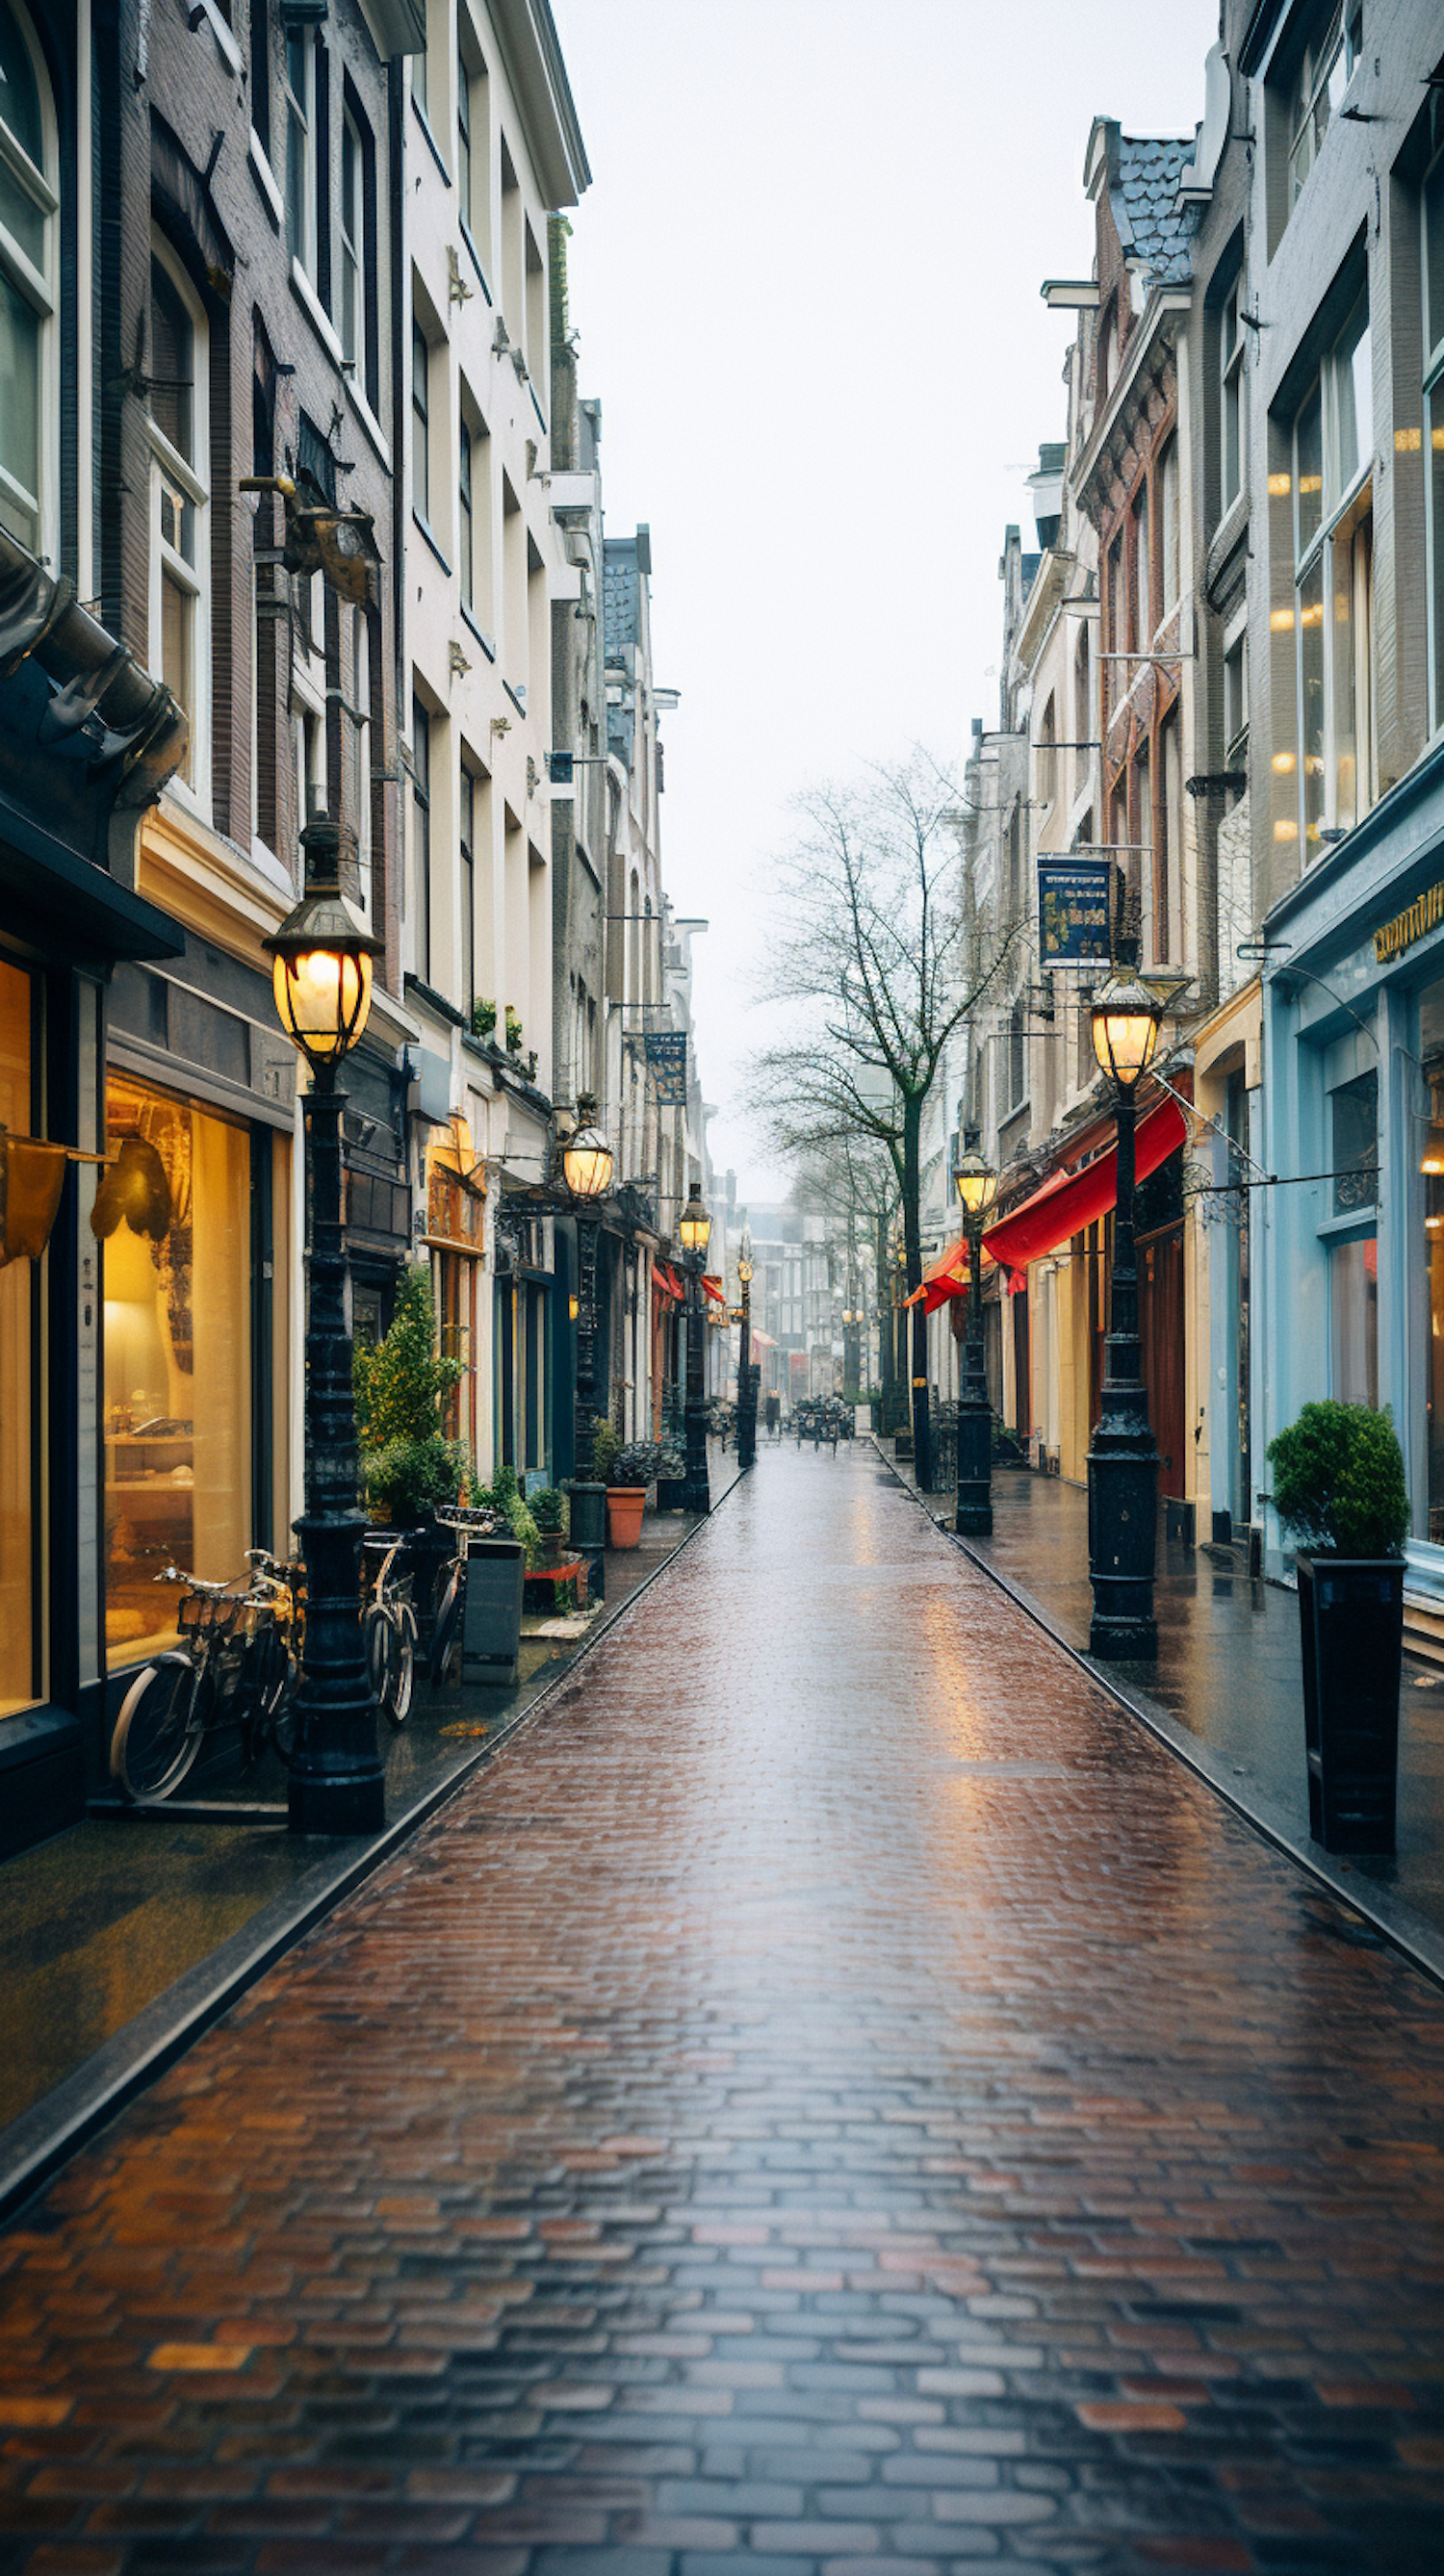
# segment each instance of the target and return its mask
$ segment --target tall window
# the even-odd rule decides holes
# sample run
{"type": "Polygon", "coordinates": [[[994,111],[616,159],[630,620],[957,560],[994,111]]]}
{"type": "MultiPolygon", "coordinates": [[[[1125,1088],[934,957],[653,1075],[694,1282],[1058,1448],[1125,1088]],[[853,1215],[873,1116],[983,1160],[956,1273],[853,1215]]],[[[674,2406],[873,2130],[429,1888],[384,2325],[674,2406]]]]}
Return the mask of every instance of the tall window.
{"type": "MultiPolygon", "coordinates": [[[[0,1270],[0,1716],[9,1716],[43,1695],[43,1626],[36,1622],[39,1522],[37,1503],[42,1488],[41,1433],[43,1406],[40,1265],[22,1258],[0,1270]]],[[[36,985],[24,968],[0,957],[0,1122],[14,1134],[45,1133],[39,1083],[41,1026],[36,985]]]]}
{"type": "Polygon", "coordinates": [[[1145,651],[1152,637],[1149,488],[1146,480],[1140,487],[1133,505],[1133,542],[1134,610],[1132,645],[1138,651],[1145,651]]]}
{"type": "Polygon", "coordinates": [[[415,971],[423,981],[431,981],[431,750],[429,714],[419,700],[413,697],[412,720],[415,922],[415,971]]]}
{"type": "Polygon", "coordinates": [[[208,628],[208,526],[205,319],[195,293],[168,247],[156,235],[152,246],[150,307],[149,434],[151,450],[151,508],[150,661],[189,718],[190,730],[182,777],[194,789],[204,776],[203,740],[207,716],[208,628]]]}
{"type": "Polygon", "coordinates": [[[1313,166],[1328,127],[1337,114],[1362,46],[1362,0],[1344,0],[1325,18],[1321,32],[1304,46],[1293,77],[1288,106],[1289,150],[1289,203],[1295,203],[1313,166]]]}
{"type": "Polygon", "coordinates": [[[1431,691],[1431,723],[1436,727],[1444,722],[1444,152],[1442,148],[1426,175],[1423,193],[1423,287],[1425,312],[1424,441],[1427,460],[1426,483],[1431,691]]]}
{"type": "Polygon", "coordinates": [[[460,776],[460,831],[459,836],[461,915],[461,1006],[468,1025],[477,996],[475,886],[475,782],[472,772],[463,765],[460,776]]]}
{"type": "Polygon", "coordinates": [[[350,610],[351,637],[352,705],[354,711],[350,717],[348,797],[349,816],[357,833],[358,863],[362,910],[370,920],[372,908],[371,767],[370,738],[370,640],[365,610],[358,606],[350,610]]]}
{"type": "Polygon", "coordinates": [[[470,609],[474,604],[472,459],[472,433],[464,415],[459,423],[458,526],[459,574],[463,604],[470,609]]]}
{"type": "Polygon", "coordinates": [[[1246,329],[1242,319],[1245,293],[1244,277],[1241,271],[1223,307],[1220,325],[1220,484],[1222,513],[1226,513],[1243,487],[1247,460],[1247,382],[1245,370],[1246,329]]]}
{"type": "Polygon", "coordinates": [[[1298,759],[1298,825],[1306,859],[1318,856],[1324,834],[1349,829],[1371,803],[1370,705],[1372,386],[1368,301],[1361,297],[1296,415],[1292,440],[1298,759]]]}
{"type": "Polygon", "coordinates": [[[465,57],[458,42],[456,66],[457,133],[457,181],[459,214],[464,225],[470,226],[472,202],[472,165],[470,76],[465,57]]]}
{"type": "Polygon", "coordinates": [[[365,393],[368,385],[367,284],[365,265],[365,192],[367,159],[362,136],[349,106],[343,112],[340,205],[340,333],[344,354],[354,368],[358,389],[365,393]]]}
{"type": "Polygon", "coordinates": [[[429,524],[430,514],[429,437],[429,345],[420,320],[413,313],[412,331],[412,506],[418,516],[429,524]]]}
{"type": "Polygon", "coordinates": [[[56,166],[54,123],[42,59],[27,20],[8,0],[0,0],[0,523],[36,554],[47,552],[54,501],[50,448],[54,410],[50,381],[55,305],[55,263],[58,201],[52,181],[56,166]]]}
{"type": "Polygon", "coordinates": [[[304,270],[312,275],[316,262],[316,225],[315,52],[306,29],[293,27],[286,30],[284,55],[286,134],[286,207],[288,248],[304,270]]]}
{"type": "Polygon", "coordinates": [[[1162,458],[1159,477],[1160,495],[1160,535],[1162,590],[1160,606],[1162,616],[1167,617],[1178,602],[1180,583],[1180,512],[1178,445],[1176,437],[1169,441],[1162,458]]]}
{"type": "Polygon", "coordinates": [[[250,107],[252,128],[264,152],[269,156],[271,145],[269,37],[270,12],[261,0],[250,0],[250,107]]]}

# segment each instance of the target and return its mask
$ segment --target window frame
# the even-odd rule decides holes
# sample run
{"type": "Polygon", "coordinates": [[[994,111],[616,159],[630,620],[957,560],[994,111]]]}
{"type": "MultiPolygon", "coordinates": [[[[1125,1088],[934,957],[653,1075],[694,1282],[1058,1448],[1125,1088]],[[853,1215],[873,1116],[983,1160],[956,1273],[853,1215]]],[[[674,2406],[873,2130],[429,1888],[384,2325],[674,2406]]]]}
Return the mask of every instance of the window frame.
{"type": "Polygon", "coordinates": [[[318,252],[317,225],[317,138],[316,49],[307,26],[286,26],[282,51],[282,82],[286,127],[286,153],[284,179],[287,248],[314,287],[317,282],[318,252]],[[304,72],[303,93],[298,95],[292,77],[292,47],[296,49],[304,72]],[[301,237],[298,241],[295,227],[298,207],[301,237]],[[293,143],[297,145],[293,166],[293,143]]]}
{"type": "Polygon", "coordinates": [[[1336,120],[1359,57],[1362,26],[1362,0],[1338,0],[1321,38],[1304,44],[1288,86],[1286,105],[1286,145],[1289,213],[1295,207],[1318,158],[1327,131],[1336,120]]]}
{"type": "Polygon", "coordinates": [[[473,433],[463,405],[458,412],[458,508],[457,539],[458,577],[463,608],[474,615],[474,509],[473,486],[473,433]]]}
{"type": "Polygon", "coordinates": [[[1438,147],[1425,169],[1420,184],[1421,334],[1424,346],[1421,380],[1422,445],[1424,457],[1429,716],[1431,734],[1444,727],[1444,118],[1438,123],[1438,147]],[[1438,242],[1437,259],[1441,286],[1439,315],[1430,310],[1430,185],[1437,191],[1438,242]]]}
{"type": "MultiPolygon", "coordinates": [[[[0,270],[12,292],[37,318],[35,442],[37,489],[33,494],[1,463],[0,492],[12,497],[11,508],[32,522],[34,554],[53,568],[59,553],[59,293],[57,270],[59,234],[58,129],[50,74],[29,13],[20,0],[9,0],[10,15],[35,77],[45,167],[37,164],[9,126],[0,119],[0,158],[16,184],[37,209],[41,225],[41,260],[39,266],[8,226],[0,222],[0,270]]],[[[9,531],[23,544],[31,543],[18,529],[9,531]]]]}
{"type": "Polygon", "coordinates": [[[420,980],[430,986],[431,979],[431,713],[413,691],[411,757],[413,833],[413,878],[416,916],[413,927],[414,970],[420,980]]]}
{"type": "Polygon", "coordinates": [[[1247,333],[1243,318],[1246,289],[1245,271],[1241,266],[1221,308],[1219,382],[1219,460],[1220,516],[1225,518],[1247,486],[1248,386],[1246,368],[1247,333]],[[1229,461],[1232,444],[1234,472],[1230,480],[1229,461]]]}
{"type": "MultiPolygon", "coordinates": [[[[1368,386],[1373,397],[1372,326],[1367,286],[1363,286],[1297,404],[1289,430],[1289,473],[1293,539],[1290,598],[1294,642],[1297,835],[1305,867],[1322,855],[1324,833],[1334,837],[1355,827],[1372,805],[1371,707],[1359,705],[1356,539],[1373,513],[1374,456],[1371,405],[1366,438],[1355,414],[1356,442],[1363,449],[1346,481],[1341,474],[1341,388],[1346,377],[1353,401],[1357,352],[1361,342],[1369,351],[1368,386]],[[1353,811],[1347,815],[1339,791],[1341,730],[1338,716],[1345,677],[1340,661],[1340,564],[1348,556],[1349,607],[1346,648],[1352,658],[1347,683],[1352,707],[1353,811]],[[1318,504],[1312,525],[1304,525],[1305,483],[1301,445],[1301,425],[1318,405],[1318,504]],[[1319,760],[1323,794],[1318,813],[1310,816],[1311,736],[1308,713],[1309,692],[1316,684],[1320,693],[1319,760]],[[1313,672],[1308,633],[1315,624],[1319,632],[1318,672],[1313,672]],[[1353,330],[1362,308],[1362,332],[1353,330]]],[[[1373,697],[1372,579],[1366,594],[1365,672],[1373,697]]]]}
{"type": "Polygon", "coordinates": [[[366,255],[366,197],[368,153],[360,122],[348,99],[343,96],[338,181],[339,220],[337,225],[339,284],[338,334],[354,385],[364,396],[369,394],[371,347],[369,303],[371,284],[366,255]],[[346,168],[349,145],[352,164],[354,206],[348,204],[346,168]],[[351,308],[348,338],[348,304],[351,308]]]}
{"type": "Polygon", "coordinates": [[[430,529],[430,383],[431,343],[423,322],[413,302],[411,341],[411,507],[425,528],[430,529]],[[422,353],[421,364],[418,371],[418,345],[422,353]],[[418,478],[418,459],[421,470],[418,478]]]}
{"type": "Polygon", "coordinates": [[[146,403],[145,426],[150,452],[148,574],[148,648],[150,672],[164,678],[164,595],[167,582],[188,600],[189,722],[188,764],[175,773],[168,786],[206,820],[210,812],[211,629],[209,443],[209,320],[197,289],[158,226],[151,225],[151,263],[159,267],[185,310],[191,329],[191,456],[178,449],[146,403]],[[166,485],[173,486],[194,514],[191,556],[164,534],[166,485]]]}

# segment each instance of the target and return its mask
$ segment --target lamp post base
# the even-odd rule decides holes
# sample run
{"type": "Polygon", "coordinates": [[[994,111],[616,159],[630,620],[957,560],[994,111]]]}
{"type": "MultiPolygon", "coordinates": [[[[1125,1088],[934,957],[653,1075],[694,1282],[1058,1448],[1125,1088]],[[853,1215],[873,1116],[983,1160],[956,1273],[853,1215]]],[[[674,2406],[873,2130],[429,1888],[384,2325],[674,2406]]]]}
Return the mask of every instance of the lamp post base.
{"type": "Polygon", "coordinates": [[[1155,1661],[1159,1645],[1153,1602],[1156,1532],[1158,1456],[1145,1420],[1142,1443],[1123,1452],[1095,1449],[1088,1458],[1090,1569],[1093,1599],[1089,1651],[1101,1660],[1155,1661]]]}
{"type": "Polygon", "coordinates": [[[380,1831],[385,1823],[384,1782],[382,1776],[341,1779],[331,1775],[308,1775],[292,1773],[288,1795],[288,1829],[291,1833],[336,1836],[370,1836],[380,1831]]]}

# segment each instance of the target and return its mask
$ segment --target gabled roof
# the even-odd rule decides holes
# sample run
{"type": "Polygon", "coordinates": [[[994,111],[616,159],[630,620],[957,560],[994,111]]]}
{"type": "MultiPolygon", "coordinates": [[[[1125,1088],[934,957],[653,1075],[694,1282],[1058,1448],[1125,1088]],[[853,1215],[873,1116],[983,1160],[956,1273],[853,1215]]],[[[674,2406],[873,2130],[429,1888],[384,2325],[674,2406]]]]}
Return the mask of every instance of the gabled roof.
{"type": "Polygon", "coordinates": [[[1159,284],[1187,283],[1190,273],[1191,215],[1179,211],[1179,184],[1184,167],[1192,165],[1195,138],[1134,138],[1119,134],[1109,174],[1110,202],[1124,254],[1142,260],[1159,284]]]}

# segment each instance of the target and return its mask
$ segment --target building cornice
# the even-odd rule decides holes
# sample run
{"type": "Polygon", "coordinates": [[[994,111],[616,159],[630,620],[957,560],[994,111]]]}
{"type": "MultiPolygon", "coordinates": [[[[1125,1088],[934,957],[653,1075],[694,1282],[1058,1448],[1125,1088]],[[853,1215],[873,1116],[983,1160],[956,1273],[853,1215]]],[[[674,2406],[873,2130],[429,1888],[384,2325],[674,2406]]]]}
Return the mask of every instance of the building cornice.
{"type": "Polygon", "coordinates": [[[1108,454],[1116,432],[1126,422],[1151,359],[1161,345],[1166,354],[1174,348],[1180,321],[1191,310],[1192,292],[1188,286],[1165,286],[1152,289],[1138,324],[1127,344],[1119,377],[1101,415],[1073,466],[1070,483],[1081,508],[1085,506],[1101,464],[1108,454]]]}
{"type": "Polygon", "coordinates": [[[490,0],[490,13],[506,63],[512,89],[524,117],[531,158],[548,208],[575,206],[592,178],[549,0],[490,0]]]}

